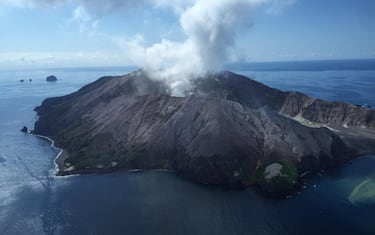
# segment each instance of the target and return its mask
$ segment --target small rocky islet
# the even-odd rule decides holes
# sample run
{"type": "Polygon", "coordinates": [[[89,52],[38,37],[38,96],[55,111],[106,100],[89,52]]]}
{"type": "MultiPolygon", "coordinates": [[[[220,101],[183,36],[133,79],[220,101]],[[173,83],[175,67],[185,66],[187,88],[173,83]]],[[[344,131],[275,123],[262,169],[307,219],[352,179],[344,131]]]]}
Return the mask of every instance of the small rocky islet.
{"type": "Polygon", "coordinates": [[[51,76],[47,76],[46,79],[47,82],[56,82],[57,81],[57,77],[53,75],[49,75],[51,76]]]}
{"type": "Polygon", "coordinates": [[[301,176],[324,169],[338,166],[358,156],[375,153],[375,111],[354,105],[337,102],[329,102],[312,98],[298,92],[284,92],[267,86],[243,76],[230,72],[212,73],[193,81],[192,86],[185,97],[175,97],[170,94],[170,89],[163,82],[152,80],[146,72],[140,70],[124,76],[103,77],[73,93],[65,96],[45,99],[41,105],[35,108],[39,118],[32,133],[52,138],[57,146],[65,150],[56,161],[59,167],[58,175],[112,172],[118,170],[145,169],[164,169],[173,170],[180,176],[201,183],[240,188],[256,185],[263,191],[276,195],[284,195],[294,190],[299,184],[301,176]]]}

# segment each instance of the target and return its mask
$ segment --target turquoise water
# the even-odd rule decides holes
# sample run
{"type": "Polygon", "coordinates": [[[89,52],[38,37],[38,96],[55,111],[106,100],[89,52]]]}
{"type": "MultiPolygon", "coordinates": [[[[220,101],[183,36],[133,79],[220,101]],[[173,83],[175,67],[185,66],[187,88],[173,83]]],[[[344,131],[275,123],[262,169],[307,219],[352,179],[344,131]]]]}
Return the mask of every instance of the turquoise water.
{"type": "MultiPolygon", "coordinates": [[[[10,71],[0,72],[0,234],[375,234],[375,156],[362,157],[337,169],[309,178],[305,189],[289,198],[280,200],[267,198],[252,189],[237,191],[225,190],[220,188],[199,185],[179,178],[170,172],[150,171],[135,173],[121,172],[105,175],[93,175],[62,177],[55,177],[53,161],[58,151],[50,146],[48,142],[19,131],[22,126],[32,127],[36,119],[33,108],[38,105],[47,97],[62,95],[72,92],[103,75],[118,75],[130,72],[130,68],[96,68],[92,69],[69,69],[10,71]],[[44,79],[49,74],[55,74],[60,80],[56,83],[47,83],[44,79]],[[21,78],[26,79],[24,83],[18,82],[21,78]]],[[[308,64],[296,66],[291,69],[285,65],[269,64],[259,70],[259,65],[249,64],[233,67],[234,70],[274,87],[284,90],[298,90],[318,98],[351,102],[374,104],[375,98],[375,68],[372,64],[364,66],[351,64],[362,62],[354,61],[333,70],[332,65],[319,64],[319,68],[329,67],[329,69],[307,69],[315,66],[308,64]]]]}

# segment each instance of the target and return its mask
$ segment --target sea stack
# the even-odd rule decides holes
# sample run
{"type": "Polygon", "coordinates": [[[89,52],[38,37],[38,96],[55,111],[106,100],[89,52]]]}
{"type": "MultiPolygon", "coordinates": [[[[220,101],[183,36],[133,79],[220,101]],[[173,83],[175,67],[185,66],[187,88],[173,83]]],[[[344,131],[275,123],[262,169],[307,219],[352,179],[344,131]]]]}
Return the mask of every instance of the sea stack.
{"type": "Polygon", "coordinates": [[[56,82],[57,81],[57,77],[53,75],[51,75],[47,77],[46,80],[48,82],[56,82]]]}
{"type": "Polygon", "coordinates": [[[27,133],[28,131],[28,129],[25,125],[20,131],[24,133],[27,133]]]}
{"type": "Polygon", "coordinates": [[[140,70],[124,76],[114,77],[103,77],[73,93],[66,96],[46,99],[36,110],[39,118],[32,133],[51,137],[57,146],[64,149],[64,158],[59,160],[59,175],[82,173],[111,172],[117,170],[144,169],[166,169],[173,170],[182,177],[205,184],[223,185],[229,187],[245,187],[255,184],[264,191],[277,195],[284,195],[297,187],[301,175],[337,166],[361,155],[375,152],[375,111],[343,103],[334,103],[312,98],[297,92],[284,92],[267,86],[243,76],[230,72],[224,72],[209,74],[192,82],[192,87],[185,97],[175,97],[170,94],[170,89],[163,82],[152,80],[145,71],[140,70]]]}

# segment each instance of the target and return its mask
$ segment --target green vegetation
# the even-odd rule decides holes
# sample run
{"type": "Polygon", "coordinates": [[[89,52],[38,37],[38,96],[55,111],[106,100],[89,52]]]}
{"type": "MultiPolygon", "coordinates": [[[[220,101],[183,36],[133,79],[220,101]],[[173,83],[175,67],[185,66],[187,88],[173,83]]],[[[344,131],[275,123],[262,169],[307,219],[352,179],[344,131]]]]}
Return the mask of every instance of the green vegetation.
{"type": "Polygon", "coordinates": [[[249,184],[256,184],[263,178],[264,178],[263,174],[265,169],[265,165],[260,165],[262,166],[257,167],[253,173],[251,174],[249,170],[243,170],[243,167],[241,170],[241,175],[246,182],[249,182],[249,184]]]}
{"type": "Polygon", "coordinates": [[[267,164],[263,164],[257,168],[255,172],[250,176],[250,182],[257,184],[264,190],[271,193],[280,193],[292,190],[298,182],[298,174],[297,169],[292,162],[282,161],[284,162],[272,162],[267,164]],[[266,167],[274,163],[278,163],[282,165],[281,174],[273,177],[267,180],[265,172],[266,167]]]}
{"type": "MultiPolygon", "coordinates": [[[[110,163],[108,161],[109,157],[105,155],[101,155],[97,154],[98,155],[89,155],[85,156],[78,161],[74,164],[73,164],[76,170],[81,169],[94,169],[101,165],[105,168],[107,168],[108,167],[110,163]]],[[[67,159],[66,162],[69,162],[69,159],[67,159]]]]}

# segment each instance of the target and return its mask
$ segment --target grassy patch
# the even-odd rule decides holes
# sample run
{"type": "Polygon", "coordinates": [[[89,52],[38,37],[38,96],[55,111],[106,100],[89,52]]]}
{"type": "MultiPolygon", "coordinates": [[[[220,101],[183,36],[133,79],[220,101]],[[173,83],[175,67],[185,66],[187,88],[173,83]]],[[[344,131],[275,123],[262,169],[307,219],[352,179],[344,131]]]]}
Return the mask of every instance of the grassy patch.
{"type": "Polygon", "coordinates": [[[265,179],[265,168],[272,163],[264,164],[258,167],[254,173],[251,178],[252,182],[257,184],[264,190],[268,192],[275,193],[284,192],[289,191],[293,189],[297,183],[298,179],[298,174],[297,169],[292,162],[288,162],[284,161],[285,162],[276,162],[283,166],[281,171],[281,175],[276,176],[270,179],[265,179]]]}

